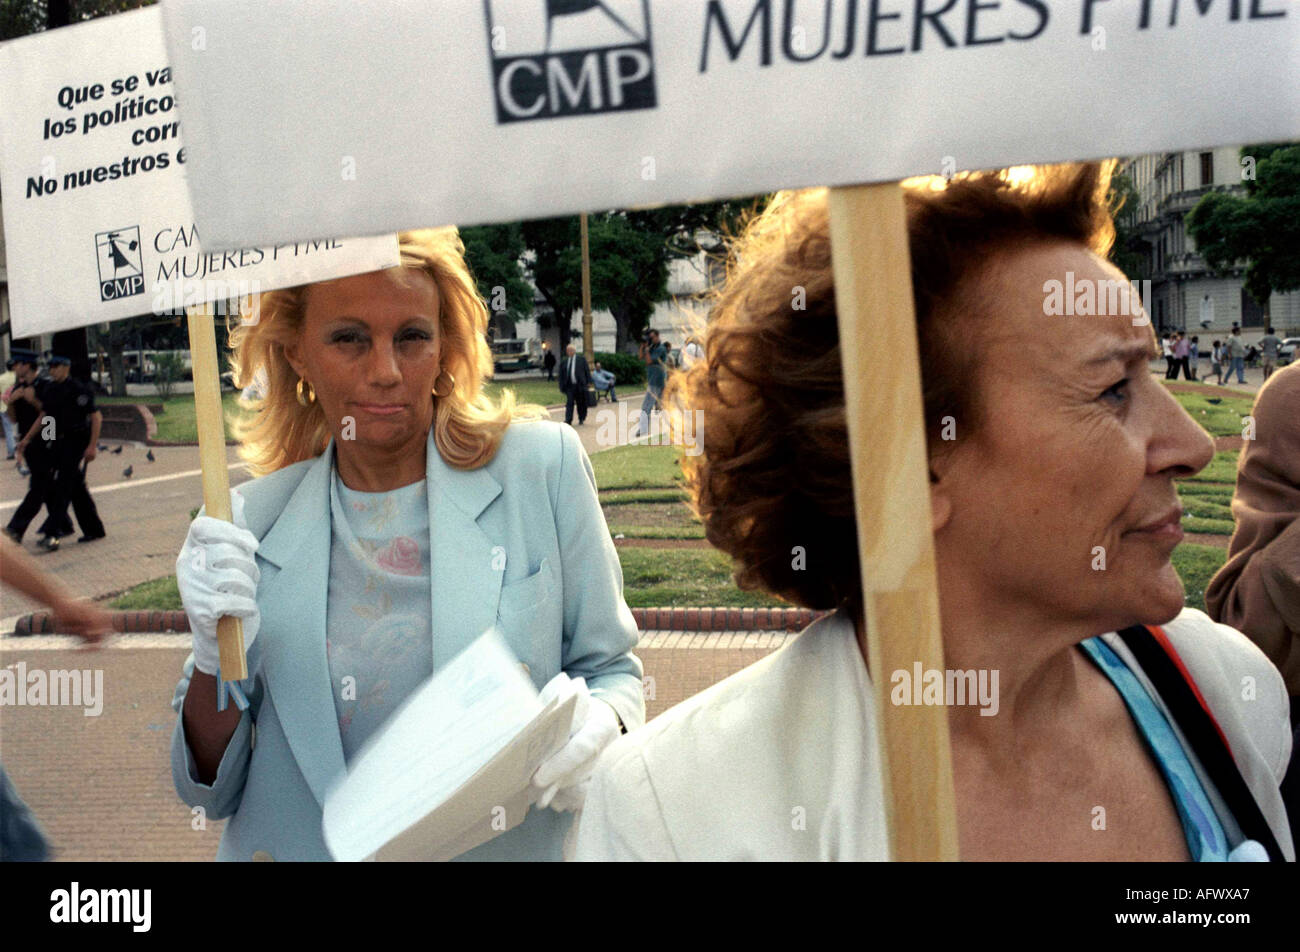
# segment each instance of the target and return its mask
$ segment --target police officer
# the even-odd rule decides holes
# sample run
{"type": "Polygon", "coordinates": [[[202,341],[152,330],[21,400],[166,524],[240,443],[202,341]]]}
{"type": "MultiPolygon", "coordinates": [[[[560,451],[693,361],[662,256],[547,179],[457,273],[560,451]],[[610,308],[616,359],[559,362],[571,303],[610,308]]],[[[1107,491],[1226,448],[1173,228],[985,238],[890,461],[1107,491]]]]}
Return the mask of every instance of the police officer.
{"type": "Polygon", "coordinates": [[[19,545],[30,523],[45,504],[49,514],[39,531],[44,538],[41,544],[48,549],[56,549],[58,536],[71,534],[73,529],[65,510],[52,507],[50,497],[54,489],[54,456],[47,438],[53,430],[44,423],[43,400],[49,378],[39,374],[37,355],[32,351],[15,350],[12,356],[16,381],[10,397],[10,405],[20,438],[16,448],[29,470],[29,489],[5,529],[5,533],[19,545]]]}
{"type": "Polygon", "coordinates": [[[83,534],[77,542],[90,542],[104,537],[106,533],[85,483],[85,471],[83,467],[95,458],[103,414],[95,406],[93,390],[89,384],[70,377],[70,359],[60,354],[50,357],[50,382],[46,385],[42,402],[46,416],[54,419],[54,489],[50,496],[51,518],[57,514],[67,526],[67,534],[72,534],[66,513],[67,505],[71,504],[83,534]]]}

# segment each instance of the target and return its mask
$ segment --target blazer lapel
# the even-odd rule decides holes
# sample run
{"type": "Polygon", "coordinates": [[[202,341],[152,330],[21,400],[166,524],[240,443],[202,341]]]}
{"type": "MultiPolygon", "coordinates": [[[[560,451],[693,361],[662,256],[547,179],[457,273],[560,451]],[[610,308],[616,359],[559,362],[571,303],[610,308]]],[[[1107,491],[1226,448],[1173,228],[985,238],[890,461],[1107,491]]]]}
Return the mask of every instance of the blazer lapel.
{"type": "Polygon", "coordinates": [[[326,626],[331,538],[329,490],[334,451],[333,441],[304,477],[273,526],[259,544],[258,555],[280,570],[263,583],[259,598],[264,642],[261,637],[263,668],[288,743],[313,794],[321,804],[334,778],[346,771],[326,651],[326,626]]]}
{"type": "Polygon", "coordinates": [[[431,609],[434,670],[438,670],[487,629],[495,624],[505,566],[505,549],[494,545],[476,520],[503,489],[485,467],[469,471],[450,468],[440,456],[431,429],[427,449],[427,488],[431,541],[431,609]]]}

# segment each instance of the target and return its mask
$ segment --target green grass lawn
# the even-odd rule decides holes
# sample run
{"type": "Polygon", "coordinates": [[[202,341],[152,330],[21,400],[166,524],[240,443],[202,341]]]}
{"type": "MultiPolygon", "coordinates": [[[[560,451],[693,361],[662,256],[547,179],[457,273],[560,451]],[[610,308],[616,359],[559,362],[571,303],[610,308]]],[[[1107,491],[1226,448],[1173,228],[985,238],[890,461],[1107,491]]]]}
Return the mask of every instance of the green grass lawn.
{"type": "Polygon", "coordinates": [[[1172,557],[1173,564],[1184,584],[1185,590],[1185,605],[1205,611],[1204,593],[1215,572],[1226,562],[1227,550],[1217,547],[1192,543],[1182,543],[1174,551],[1172,557]]]}
{"type": "Polygon", "coordinates": [[[671,489],[684,485],[679,461],[680,449],[672,446],[627,445],[600,452],[591,457],[597,485],[601,491],[632,489],[671,489]]]}
{"type": "Polygon", "coordinates": [[[623,548],[618,551],[624,574],[624,595],[629,607],[699,607],[720,606],[745,607],[783,606],[787,603],[761,592],[743,592],[733,585],[731,559],[722,553],[709,549],[679,549],[623,548]]]}
{"type": "Polygon", "coordinates": [[[1211,398],[1198,393],[1176,392],[1173,394],[1184,409],[1203,427],[1214,436],[1243,436],[1242,418],[1250,414],[1254,403],[1253,397],[1224,396],[1219,398],[1211,398]],[[1218,399],[1217,403],[1209,402],[1218,399]]]}
{"type": "MultiPolygon", "coordinates": [[[[98,398],[99,404],[143,404],[150,405],[163,404],[163,412],[154,414],[157,425],[156,439],[167,442],[197,442],[197,431],[195,407],[193,395],[185,394],[172,397],[165,401],[155,397],[116,397],[98,398]]],[[[227,439],[233,439],[232,422],[245,412],[238,405],[238,392],[222,393],[227,439]]]]}
{"type": "Polygon", "coordinates": [[[1233,450],[1217,452],[1208,466],[1198,474],[1179,481],[1180,484],[1189,483],[1221,483],[1226,484],[1230,487],[1235,485],[1237,464],[1240,451],[1233,450]]]}
{"type": "Polygon", "coordinates": [[[537,403],[543,406],[552,406],[565,403],[564,394],[560,392],[556,382],[543,379],[529,378],[515,381],[488,381],[484,386],[484,392],[494,399],[499,398],[501,392],[505,389],[513,390],[519,403],[537,403]]]}
{"type": "MultiPolygon", "coordinates": [[[[743,592],[733,584],[731,558],[713,549],[660,549],[639,547],[618,549],[624,576],[624,596],[630,607],[705,607],[716,606],[749,607],[780,606],[787,603],[761,592],[743,592]]],[[[1210,579],[1226,559],[1226,549],[1185,542],[1174,550],[1173,563],[1185,585],[1187,606],[1204,610],[1204,593],[1210,579]]],[[[178,610],[182,608],[174,575],[137,586],[112,601],[110,607],[119,610],[178,610]]]]}
{"type": "Polygon", "coordinates": [[[130,610],[134,611],[153,610],[163,611],[168,610],[181,610],[182,606],[175,575],[143,583],[130,589],[110,602],[109,607],[115,610],[130,610]]]}

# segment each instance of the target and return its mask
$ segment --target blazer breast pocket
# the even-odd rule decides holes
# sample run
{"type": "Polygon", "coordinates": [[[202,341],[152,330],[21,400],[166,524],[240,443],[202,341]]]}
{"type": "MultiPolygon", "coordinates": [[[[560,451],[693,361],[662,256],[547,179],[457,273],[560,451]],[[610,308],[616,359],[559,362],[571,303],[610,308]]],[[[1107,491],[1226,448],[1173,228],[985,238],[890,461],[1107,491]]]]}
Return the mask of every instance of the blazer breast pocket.
{"type": "Polygon", "coordinates": [[[536,572],[526,578],[502,585],[498,613],[502,618],[512,618],[524,613],[534,612],[552,598],[555,592],[552,564],[549,558],[544,558],[536,572]]]}

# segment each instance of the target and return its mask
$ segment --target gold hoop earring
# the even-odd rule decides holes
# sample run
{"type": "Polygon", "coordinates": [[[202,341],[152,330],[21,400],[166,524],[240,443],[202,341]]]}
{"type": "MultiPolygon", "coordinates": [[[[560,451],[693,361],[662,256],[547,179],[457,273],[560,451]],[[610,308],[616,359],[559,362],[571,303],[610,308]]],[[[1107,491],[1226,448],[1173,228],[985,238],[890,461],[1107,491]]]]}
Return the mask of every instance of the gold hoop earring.
{"type": "Polygon", "coordinates": [[[442,369],[435,380],[432,393],[435,397],[444,398],[448,396],[454,391],[455,383],[454,375],[442,369]],[[449,382],[444,393],[439,391],[439,383],[445,376],[449,382]]]}
{"type": "Polygon", "coordinates": [[[297,384],[296,391],[297,402],[304,407],[309,407],[316,402],[316,394],[312,385],[303,378],[300,378],[297,384]],[[306,389],[306,393],[304,393],[304,385],[306,389]]]}

